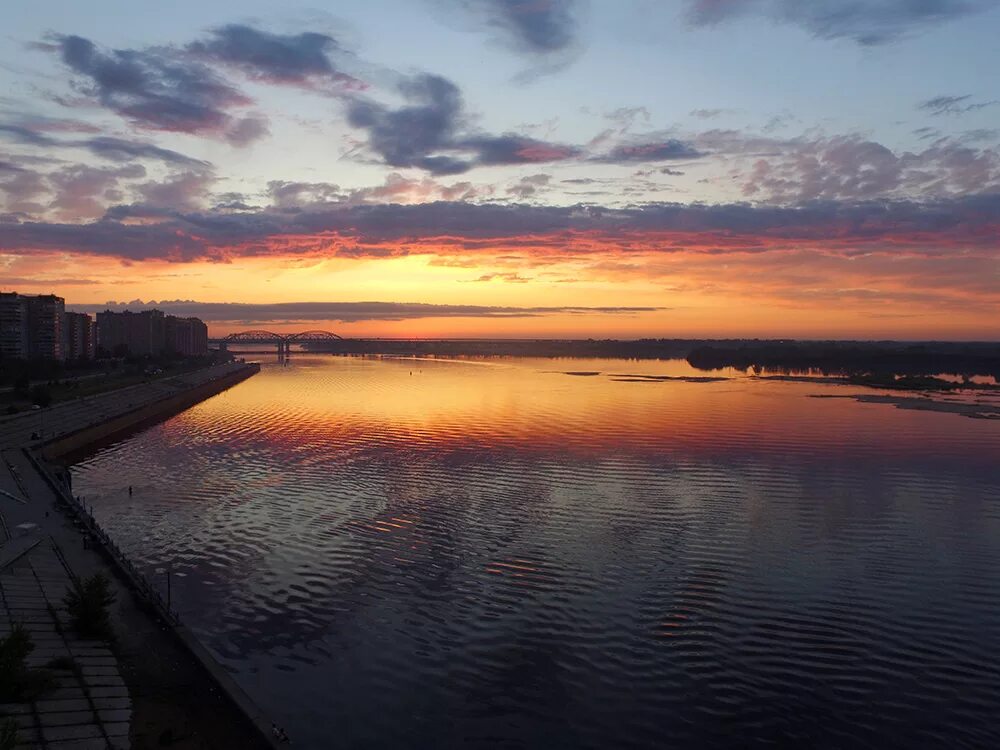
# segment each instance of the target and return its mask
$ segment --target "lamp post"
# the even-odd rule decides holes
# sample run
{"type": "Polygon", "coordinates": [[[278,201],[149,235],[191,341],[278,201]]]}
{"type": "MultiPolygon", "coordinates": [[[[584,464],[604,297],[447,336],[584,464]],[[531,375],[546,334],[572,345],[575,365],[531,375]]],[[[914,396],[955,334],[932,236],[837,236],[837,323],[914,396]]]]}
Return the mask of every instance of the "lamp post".
{"type": "Polygon", "coordinates": [[[172,570],[172,565],[168,564],[167,568],[157,568],[155,572],[165,574],[166,580],[166,604],[168,615],[172,615],[172,581],[173,577],[183,578],[187,574],[183,573],[178,573],[174,574],[172,570]]]}

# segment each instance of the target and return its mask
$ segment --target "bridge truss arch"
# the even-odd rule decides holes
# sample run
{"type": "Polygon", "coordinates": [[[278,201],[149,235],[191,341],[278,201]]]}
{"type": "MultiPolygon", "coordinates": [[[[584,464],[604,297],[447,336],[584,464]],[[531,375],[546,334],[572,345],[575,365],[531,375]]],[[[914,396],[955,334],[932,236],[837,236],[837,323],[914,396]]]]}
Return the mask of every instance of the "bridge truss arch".
{"type": "Polygon", "coordinates": [[[223,351],[231,344],[249,343],[266,344],[273,344],[277,346],[279,357],[286,357],[290,352],[290,348],[293,343],[320,341],[344,341],[344,337],[329,331],[321,330],[311,330],[287,334],[283,334],[260,329],[250,330],[232,333],[220,339],[216,339],[223,351]]]}
{"type": "Polygon", "coordinates": [[[268,343],[280,341],[284,341],[286,336],[268,331],[264,330],[248,330],[227,335],[222,341],[233,343],[237,342],[256,343],[268,343]]]}
{"type": "Polygon", "coordinates": [[[319,341],[344,340],[342,337],[334,333],[322,330],[311,330],[287,335],[286,340],[290,342],[307,341],[319,341]]]}

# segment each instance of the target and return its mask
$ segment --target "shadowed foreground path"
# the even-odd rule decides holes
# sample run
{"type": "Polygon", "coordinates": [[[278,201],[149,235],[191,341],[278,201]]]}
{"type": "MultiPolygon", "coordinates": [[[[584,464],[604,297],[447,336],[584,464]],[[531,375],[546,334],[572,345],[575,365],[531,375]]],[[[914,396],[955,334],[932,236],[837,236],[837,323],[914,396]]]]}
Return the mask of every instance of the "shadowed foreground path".
{"type": "MultiPolygon", "coordinates": [[[[4,451],[0,473],[0,515],[3,521],[3,543],[0,547],[0,635],[6,636],[18,622],[28,630],[35,648],[28,658],[29,667],[45,667],[56,659],[58,666],[49,668],[54,678],[54,687],[30,703],[0,705],[0,713],[13,716],[19,727],[17,748],[130,748],[131,701],[116,658],[106,643],[77,639],[68,625],[69,617],[62,600],[72,581],[73,572],[59,548],[60,527],[68,524],[62,515],[42,508],[52,503],[49,492],[19,452],[4,451]]],[[[90,574],[93,565],[76,573],[90,574]]]]}
{"type": "Polygon", "coordinates": [[[31,703],[0,705],[0,717],[13,717],[19,728],[17,748],[136,749],[208,750],[218,748],[261,748],[273,745],[249,717],[256,707],[236,704],[243,695],[220,689],[220,682],[229,679],[209,657],[196,657],[156,610],[129,587],[128,577],[97,544],[80,519],[61,506],[56,491],[25,450],[128,413],[155,413],[165,404],[168,411],[192,389],[200,389],[198,399],[212,395],[210,381],[225,379],[223,387],[257,369],[233,363],[73,401],[0,421],[0,635],[7,635],[18,622],[27,628],[35,645],[29,665],[43,666],[57,660],[51,669],[54,687],[31,703]],[[107,575],[117,599],[110,611],[116,642],[81,641],[74,636],[62,600],[74,577],[85,578],[99,572],[107,575]],[[32,438],[44,420],[44,436],[32,438]]]}
{"type": "Polygon", "coordinates": [[[0,712],[13,715],[19,727],[19,748],[130,748],[131,701],[115,657],[104,643],[77,639],[66,627],[68,616],[62,604],[62,598],[70,581],[68,573],[51,543],[43,542],[0,572],[0,588],[4,617],[0,633],[9,634],[12,623],[21,623],[29,632],[35,648],[28,660],[29,667],[44,667],[54,660],[60,660],[59,667],[50,669],[55,679],[54,688],[30,703],[0,705],[0,712]]]}

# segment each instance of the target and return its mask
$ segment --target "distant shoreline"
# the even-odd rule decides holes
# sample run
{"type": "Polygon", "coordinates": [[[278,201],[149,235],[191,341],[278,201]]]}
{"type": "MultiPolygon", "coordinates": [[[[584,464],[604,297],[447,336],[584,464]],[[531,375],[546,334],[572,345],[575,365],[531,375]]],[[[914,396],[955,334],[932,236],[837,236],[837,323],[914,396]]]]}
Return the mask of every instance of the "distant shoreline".
{"type": "MultiPolygon", "coordinates": [[[[890,375],[918,378],[932,378],[944,374],[960,377],[993,377],[1000,381],[1000,342],[905,342],[669,339],[611,340],[474,340],[347,339],[333,342],[309,342],[302,345],[306,351],[348,354],[557,357],[576,358],[685,359],[696,369],[708,371],[729,368],[781,374],[812,372],[842,377],[876,379],[875,385],[886,385],[890,375]]],[[[933,382],[912,381],[911,386],[936,386],[933,382]]]]}

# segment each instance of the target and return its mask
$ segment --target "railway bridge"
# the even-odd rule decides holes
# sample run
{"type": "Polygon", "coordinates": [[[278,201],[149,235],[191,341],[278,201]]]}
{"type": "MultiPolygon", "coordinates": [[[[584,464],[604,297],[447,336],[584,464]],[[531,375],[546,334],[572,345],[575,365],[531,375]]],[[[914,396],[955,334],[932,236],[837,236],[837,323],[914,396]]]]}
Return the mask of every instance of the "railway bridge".
{"type": "Polygon", "coordinates": [[[278,357],[284,357],[289,354],[291,346],[296,343],[315,341],[327,341],[344,340],[344,338],[332,332],[321,330],[312,330],[295,333],[283,334],[262,330],[250,330],[230,334],[223,338],[210,338],[208,343],[218,345],[221,351],[226,351],[231,344],[269,344],[277,346],[278,357]]]}

